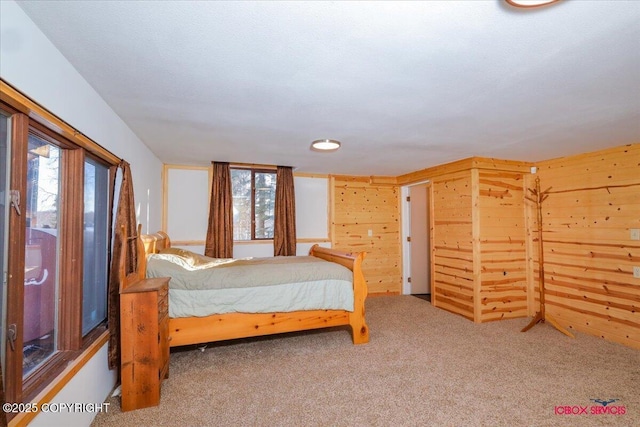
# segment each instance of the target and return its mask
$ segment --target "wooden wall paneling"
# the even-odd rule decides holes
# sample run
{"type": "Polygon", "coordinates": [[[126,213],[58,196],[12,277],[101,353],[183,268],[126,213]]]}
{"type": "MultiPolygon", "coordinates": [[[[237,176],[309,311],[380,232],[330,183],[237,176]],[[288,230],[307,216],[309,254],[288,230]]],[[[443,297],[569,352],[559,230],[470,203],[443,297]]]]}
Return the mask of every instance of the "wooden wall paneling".
{"type": "Polygon", "coordinates": [[[434,199],[433,183],[431,181],[428,186],[429,214],[429,234],[430,266],[429,270],[430,282],[431,304],[435,306],[438,304],[437,297],[435,290],[435,275],[433,269],[435,265],[435,246],[434,231],[435,233],[434,216],[435,209],[433,201],[434,199]]]}
{"type": "Polygon", "coordinates": [[[638,328],[619,322],[613,322],[606,318],[598,317],[591,315],[587,312],[581,312],[573,309],[560,311],[555,314],[557,321],[563,324],[571,325],[575,330],[592,335],[598,336],[609,341],[615,342],[636,348],[640,348],[635,343],[640,342],[640,335],[638,328]]]}
{"type": "Polygon", "coordinates": [[[472,193],[472,173],[468,170],[434,178],[432,182],[432,199],[433,212],[432,219],[433,229],[431,234],[433,249],[433,276],[432,302],[435,306],[461,315],[474,321],[474,255],[472,193]]]}
{"type": "Polygon", "coordinates": [[[486,170],[496,170],[506,172],[528,173],[534,164],[530,162],[515,161],[480,157],[476,156],[421,170],[402,175],[397,177],[396,181],[398,185],[404,185],[411,184],[461,172],[469,171],[474,168],[486,170]]]}
{"type": "Polygon", "coordinates": [[[483,279],[481,271],[482,266],[481,251],[481,211],[480,200],[481,196],[480,181],[480,174],[478,169],[471,169],[471,195],[472,217],[473,260],[473,293],[474,313],[473,317],[476,324],[482,322],[482,283],[483,279]]]}
{"type": "Polygon", "coordinates": [[[543,207],[545,254],[545,282],[547,286],[548,310],[563,326],[636,348],[640,348],[640,280],[633,277],[633,267],[640,265],[640,241],[630,240],[630,229],[640,227],[640,143],[540,163],[539,172],[543,188],[551,187],[550,194],[543,207]]]}
{"type": "Polygon", "coordinates": [[[367,256],[363,264],[363,271],[371,294],[384,293],[400,294],[402,289],[402,258],[400,240],[400,192],[398,187],[387,184],[371,184],[369,177],[332,176],[331,201],[331,239],[333,248],[345,251],[367,251],[367,256]],[[369,229],[373,233],[369,237],[369,229]]]}
{"type": "Polygon", "coordinates": [[[527,263],[527,231],[524,208],[524,190],[525,183],[524,174],[519,172],[492,170],[479,170],[478,174],[479,178],[479,191],[478,214],[480,244],[479,255],[482,278],[479,287],[481,306],[479,316],[482,322],[525,316],[528,314],[527,263]]]}
{"type": "Polygon", "coordinates": [[[572,169],[575,165],[593,163],[606,160],[614,160],[609,166],[618,166],[631,165],[635,164],[633,156],[637,156],[640,151],[640,143],[626,145],[613,147],[606,149],[584,153],[575,156],[554,158],[543,161],[536,164],[541,171],[543,168],[554,169],[562,168],[566,166],[572,169]],[[567,160],[571,161],[572,165],[567,164],[567,160]]]}
{"type": "MultiPolygon", "coordinates": [[[[630,228],[640,228],[640,143],[581,155],[541,162],[536,165],[543,189],[551,187],[550,196],[543,205],[543,234],[545,245],[545,280],[548,292],[548,310],[562,325],[633,347],[640,347],[640,289],[638,280],[632,277],[632,268],[640,263],[640,242],[630,240],[630,228]]],[[[476,321],[490,321],[513,317],[532,316],[538,311],[537,254],[538,234],[535,207],[523,199],[529,188],[533,188],[532,164],[474,157],[397,177],[397,184],[402,185],[429,179],[431,183],[431,212],[432,304],[476,321]]],[[[355,218],[371,221],[382,220],[394,210],[366,208],[367,214],[357,215],[361,200],[345,204],[338,214],[349,223],[348,232],[338,232],[340,220],[334,219],[335,241],[345,240],[355,244],[368,229],[351,224],[355,218]]],[[[378,183],[389,185],[394,180],[355,178],[343,179],[350,185],[361,187],[378,183]]],[[[384,267],[378,267],[377,276],[385,273],[384,267]]],[[[389,230],[391,236],[398,232],[394,228],[389,230]]]]}
{"type": "Polygon", "coordinates": [[[397,177],[385,176],[370,176],[369,179],[369,183],[375,185],[398,185],[398,181],[397,177]]]}
{"type": "MultiPolygon", "coordinates": [[[[527,294],[527,315],[532,318],[539,310],[539,305],[536,298],[537,294],[536,289],[537,277],[534,273],[535,269],[535,263],[534,256],[537,256],[537,215],[535,209],[535,205],[529,200],[522,201],[524,205],[525,227],[526,278],[527,294]]],[[[529,189],[534,189],[534,179],[533,175],[525,175],[523,180],[524,188],[523,187],[524,196],[531,196],[529,189]]]]}
{"type": "MultiPolygon", "coordinates": [[[[332,248],[336,248],[335,244],[336,240],[336,203],[336,180],[334,176],[330,176],[329,179],[329,237],[331,241],[332,248]]],[[[369,291],[370,294],[370,288],[369,291]]]]}
{"type": "Polygon", "coordinates": [[[445,176],[470,170],[472,162],[472,157],[433,167],[428,168],[402,175],[397,177],[397,181],[399,185],[406,185],[415,183],[439,178],[445,176]]]}
{"type": "MultiPolygon", "coordinates": [[[[549,289],[545,295],[547,304],[576,313],[587,314],[590,319],[594,318],[598,318],[606,320],[611,324],[618,324],[632,327],[636,333],[640,324],[637,320],[632,311],[633,305],[628,305],[624,306],[620,304],[615,305],[608,301],[605,303],[593,303],[593,301],[585,301],[583,297],[566,293],[556,291],[549,289]]],[[[565,310],[557,310],[560,314],[565,310]]]]}

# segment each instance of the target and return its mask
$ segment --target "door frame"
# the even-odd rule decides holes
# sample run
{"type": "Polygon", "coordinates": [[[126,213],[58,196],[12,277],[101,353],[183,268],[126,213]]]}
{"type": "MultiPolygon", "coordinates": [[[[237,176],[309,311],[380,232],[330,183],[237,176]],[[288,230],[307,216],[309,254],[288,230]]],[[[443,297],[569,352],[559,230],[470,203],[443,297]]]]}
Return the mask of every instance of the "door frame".
{"type": "Polygon", "coordinates": [[[410,187],[427,184],[428,198],[428,204],[427,210],[429,217],[429,237],[430,241],[429,246],[429,287],[431,291],[432,285],[433,260],[432,251],[431,218],[433,202],[431,188],[432,180],[425,180],[405,185],[401,187],[401,211],[402,225],[401,230],[402,254],[402,295],[411,295],[411,284],[408,280],[411,274],[411,246],[407,239],[410,234],[411,226],[411,221],[410,206],[407,198],[410,193],[410,187]]]}

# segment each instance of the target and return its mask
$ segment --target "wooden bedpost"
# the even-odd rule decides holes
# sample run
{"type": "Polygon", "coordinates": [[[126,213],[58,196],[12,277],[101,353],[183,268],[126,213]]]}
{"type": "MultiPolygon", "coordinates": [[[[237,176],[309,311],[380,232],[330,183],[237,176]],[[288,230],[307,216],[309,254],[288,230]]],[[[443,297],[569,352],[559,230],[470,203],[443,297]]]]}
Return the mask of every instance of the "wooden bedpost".
{"type": "Polygon", "coordinates": [[[366,323],[365,310],[365,302],[368,292],[366,281],[362,272],[362,264],[367,252],[351,253],[345,253],[321,247],[316,244],[310,250],[309,254],[326,260],[340,264],[350,269],[353,273],[354,311],[349,313],[349,325],[352,331],[353,344],[363,344],[369,342],[369,329],[366,323]]]}
{"type": "Polygon", "coordinates": [[[146,255],[145,250],[142,239],[142,224],[138,224],[137,231],[136,241],[137,257],[137,272],[139,279],[143,280],[146,276],[146,255]]]}
{"type": "Polygon", "coordinates": [[[368,291],[366,281],[362,272],[361,265],[366,255],[364,252],[359,253],[354,262],[354,266],[353,270],[354,274],[354,311],[349,314],[349,323],[352,330],[352,338],[354,344],[363,344],[369,342],[369,329],[366,323],[365,310],[365,301],[368,291]]]}

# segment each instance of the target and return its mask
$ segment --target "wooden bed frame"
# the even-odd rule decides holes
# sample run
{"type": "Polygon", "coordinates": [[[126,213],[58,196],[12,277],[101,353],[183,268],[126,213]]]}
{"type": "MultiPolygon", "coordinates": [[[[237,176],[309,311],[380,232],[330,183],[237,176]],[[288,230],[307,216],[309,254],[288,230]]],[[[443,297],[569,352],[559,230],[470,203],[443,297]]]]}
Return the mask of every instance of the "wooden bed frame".
{"type": "MultiPolygon", "coordinates": [[[[314,245],[310,251],[310,255],[343,265],[353,271],[354,303],[354,311],[336,310],[320,310],[266,313],[232,313],[213,315],[203,317],[169,318],[170,347],[242,338],[346,325],[350,325],[353,344],[361,344],[369,342],[369,330],[365,320],[365,301],[367,294],[367,286],[362,272],[361,265],[366,253],[349,254],[314,245]]],[[[161,231],[150,235],[142,235],[138,232],[138,278],[146,277],[146,258],[143,254],[156,253],[171,246],[170,236],[161,231]]]]}

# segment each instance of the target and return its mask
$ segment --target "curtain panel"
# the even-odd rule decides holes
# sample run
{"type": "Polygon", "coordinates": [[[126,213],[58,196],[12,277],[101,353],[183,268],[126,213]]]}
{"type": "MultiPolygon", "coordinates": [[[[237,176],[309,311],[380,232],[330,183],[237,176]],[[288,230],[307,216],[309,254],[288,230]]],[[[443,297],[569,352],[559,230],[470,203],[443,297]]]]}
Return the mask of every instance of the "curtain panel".
{"type": "Polygon", "coordinates": [[[226,162],[213,162],[212,188],[207,232],[205,244],[205,255],[214,258],[233,258],[233,207],[230,164],[226,162]]]}
{"type": "MultiPolygon", "coordinates": [[[[134,272],[137,266],[137,250],[135,238],[137,236],[134,193],[130,166],[124,159],[118,166],[122,171],[122,178],[114,229],[114,236],[111,257],[108,287],[108,323],[110,335],[109,337],[108,354],[109,369],[119,369],[120,365],[120,309],[119,286],[119,268],[120,260],[123,255],[123,246],[127,245],[127,259],[125,260],[126,274],[134,272]],[[124,226],[127,236],[133,237],[124,242],[123,240],[122,228],[124,226]]],[[[115,189],[115,172],[111,184],[115,189]]]]}
{"type": "Polygon", "coordinates": [[[274,235],[274,256],[296,256],[296,251],[295,196],[293,171],[293,167],[278,166],[276,180],[275,214],[274,235]]]}

